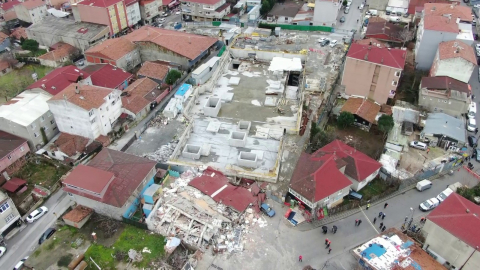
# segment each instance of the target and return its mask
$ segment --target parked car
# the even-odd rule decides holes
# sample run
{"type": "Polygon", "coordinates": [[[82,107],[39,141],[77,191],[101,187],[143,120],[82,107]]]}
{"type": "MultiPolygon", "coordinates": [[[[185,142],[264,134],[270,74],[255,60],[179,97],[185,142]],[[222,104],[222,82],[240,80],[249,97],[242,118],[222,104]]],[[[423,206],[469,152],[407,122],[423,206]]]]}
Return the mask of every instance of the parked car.
{"type": "Polygon", "coordinates": [[[468,136],[468,142],[469,146],[473,147],[475,147],[473,146],[477,144],[477,140],[475,136],[468,136]]]}
{"type": "Polygon", "coordinates": [[[349,7],[346,7],[344,11],[345,14],[348,14],[349,12],[349,7]]]}
{"type": "Polygon", "coordinates": [[[432,182],[428,180],[424,179],[424,180],[418,182],[416,186],[416,189],[421,192],[432,187],[432,182]]]}
{"type": "Polygon", "coordinates": [[[40,245],[45,241],[51,237],[56,231],[56,229],[52,228],[48,228],[42,235],[39,239],[38,244],[40,245]]]}
{"type": "Polygon", "coordinates": [[[332,40],[331,39],[330,44],[329,46],[333,48],[334,47],[338,44],[338,41],[336,40],[332,40]]]}
{"type": "Polygon", "coordinates": [[[447,197],[453,193],[453,190],[449,188],[448,188],[443,191],[436,197],[437,199],[440,203],[444,201],[447,197]]]}
{"type": "Polygon", "coordinates": [[[25,262],[29,257],[30,256],[26,256],[26,257],[22,259],[17,263],[13,269],[14,270],[19,270],[23,268],[25,262]]]}
{"type": "Polygon", "coordinates": [[[0,246],[0,258],[6,253],[7,249],[6,247],[2,246],[0,246]]]}
{"type": "Polygon", "coordinates": [[[364,3],[362,3],[359,7],[360,10],[363,10],[364,7],[364,3]]]}
{"type": "Polygon", "coordinates": [[[475,118],[468,118],[467,123],[467,130],[473,132],[475,131],[477,127],[476,126],[476,122],[475,118]]]}
{"type": "Polygon", "coordinates": [[[44,206],[43,206],[39,208],[30,213],[27,217],[26,220],[28,223],[32,223],[37,220],[48,212],[48,208],[44,206]]]}
{"type": "Polygon", "coordinates": [[[320,44],[322,47],[323,47],[329,44],[330,42],[330,40],[328,39],[323,40],[320,44]]]}
{"type": "Polygon", "coordinates": [[[261,211],[267,215],[267,216],[272,217],[275,215],[275,212],[268,204],[264,203],[261,206],[261,211]]]}
{"type": "Polygon", "coordinates": [[[175,12],[176,15],[180,15],[181,13],[181,11],[179,11],[175,12]]]}
{"type": "Polygon", "coordinates": [[[473,153],[474,157],[478,163],[479,161],[480,163],[480,150],[479,148],[475,148],[473,153]]]}
{"type": "Polygon", "coordinates": [[[440,202],[439,202],[437,198],[432,198],[430,199],[425,201],[419,205],[419,209],[423,211],[428,211],[432,210],[439,205],[440,202]]]}
{"type": "Polygon", "coordinates": [[[322,37],[317,40],[320,44],[321,43],[328,38],[325,37],[322,37]]]}
{"type": "Polygon", "coordinates": [[[345,16],[342,16],[339,21],[342,23],[346,22],[345,21],[345,16]]]}
{"type": "Polygon", "coordinates": [[[426,150],[428,146],[425,143],[417,141],[411,141],[409,145],[410,145],[410,147],[416,148],[422,150],[426,150]]]}

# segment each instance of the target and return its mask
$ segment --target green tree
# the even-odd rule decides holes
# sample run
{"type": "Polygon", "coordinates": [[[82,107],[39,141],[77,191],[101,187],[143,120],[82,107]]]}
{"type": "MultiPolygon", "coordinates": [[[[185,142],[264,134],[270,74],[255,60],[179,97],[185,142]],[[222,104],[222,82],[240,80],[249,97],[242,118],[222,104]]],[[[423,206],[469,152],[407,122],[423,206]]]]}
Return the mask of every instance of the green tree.
{"type": "Polygon", "coordinates": [[[266,15],[271,9],[270,3],[268,1],[264,1],[260,10],[261,15],[266,15]]]}
{"type": "Polygon", "coordinates": [[[342,3],[343,6],[347,6],[348,2],[347,0],[344,0],[342,3]]]}
{"type": "Polygon", "coordinates": [[[377,123],[379,130],[385,133],[386,135],[394,126],[394,120],[392,116],[390,115],[383,114],[379,119],[377,123]]]}
{"type": "Polygon", "coordinates": [[[337,125],[342,129],[352,125],[354,122],[354,116],[352,113],[344,111],[345,112],[341,112],[337,120],[337,125]]]}
{"type": "Polygon", "coordinates": [[[31,39],[27,39],[21,45],[23,50],[28,50],[32,52],[33,52],[37,51],[39,47],[39,43],[35,40],[31,39]]]}
{"type": "Polygon", "coordinates": [[[167,74],[165,81],[165,83],[170,84],[168,85],[173,85],[182,75],[180,71],[173,69],[167,74]]]}
{"type": "Polygon", "coordinates": [[[323,147],[331,142],[336,139],[335,131],[336,131],[334,127],[332,126],[327,126],[326,129],[321,129],[317,127],[316,123],[312,122],[311,136],[310,140],[311,148],[311,152],[314,152],[323,147]]]}

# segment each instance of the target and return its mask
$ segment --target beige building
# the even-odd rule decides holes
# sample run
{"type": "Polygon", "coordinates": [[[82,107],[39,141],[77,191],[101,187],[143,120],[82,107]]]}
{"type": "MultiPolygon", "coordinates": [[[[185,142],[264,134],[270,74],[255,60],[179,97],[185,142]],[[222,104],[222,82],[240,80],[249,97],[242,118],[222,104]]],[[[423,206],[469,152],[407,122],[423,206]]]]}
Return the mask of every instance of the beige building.
{"type": "Polygon", "coordinates": [[[455,193],[453,193],[434,210],[427,216],[427,220],[422,230],[426,238],[423,249],[439,262],[450,269],[475,270],[480,269],[480,215],[480,207],[472,202],[455,193]]]}
{"type": "Polygon", "coordinates": [[[16,225],[16,221],[19,221],[21,217],[15,205],[11,199],[8,195],[1,191],[0,192],[0,236],[6,236],[16,225]]]}
{"type": "Polygon", "coordinates": [[[181,7],[183,19],[187,20],[189,19],[201,21],[218,21],[222,20],[222,18],[230,13],[230,3],[225,0],[181,0],[181,7]]]}
{"type": "Polygon", "coordinates": [[[385,104],[389,98],[393,98],[395,94],[405,63],[406,51],[399,49],[381,48],[374,46],[353,43],[348,51],[342,76],[342,83],[345,87],[346,94],[351,96],[371,99],[377,103],[381,104],[385,104]]]}
{"type": "Polygon", "coordinates": [[[440,43],[433,62],[430,72],[430,77],[439,76],[447,76],[465,83],[469,82],[472,72],[477,64],[477,60],[473,48],[464,42],[457,40],[448,41],[440,43]]]}
{"type": "Polygon", "coordinates": [[[22,21],[34,24],[40,22],[46,15],[47,17],[47,12],[46,3],[42,0],[28,0],[14,7],[17,18],[22,21]]]}

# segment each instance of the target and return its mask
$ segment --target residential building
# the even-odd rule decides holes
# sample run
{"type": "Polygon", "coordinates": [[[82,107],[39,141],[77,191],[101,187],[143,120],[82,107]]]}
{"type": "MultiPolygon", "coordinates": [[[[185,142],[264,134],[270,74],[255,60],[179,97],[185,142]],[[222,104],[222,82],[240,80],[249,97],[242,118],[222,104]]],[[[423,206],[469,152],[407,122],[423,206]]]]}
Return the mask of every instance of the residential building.
{"type": "Polygon", "coordinates": [[[142,27],[123,37],[136,44],[140,52],[142,62],[161,60],[179,64],[185,69],[189,69],[199,62],[203,58],[208,56],[213,46],[219,41],[215,38],[170,30],[163,29],[149,26],[144,26],[142,27]]]}
{"type": "Polygon", "coordinates": [[[432,65],[440,43],[446,41],[459,40],[470,46],[473,42],[472,23],[472,13],[471,8],[464,6],[457,5],[455,1],[450,4],[428,3],[424,5],[423,17],[418,25],[415,49],[415,56],[416,68],[426,70],[430,69],[432,65]]]}
{"type": "Polygon", "coordinates": [[[22,38],[27,39],[28,37],[26,33],[26,29],[23,27],[20,27],[13,29],[11,33],[10,37],[15,39],[16,40],[20,41],[21,39],[22,38]]]}
{"type": "Polygon", "coordinates": [[[461,118],[463,114],[467,113],[471,100],[471,96],[472,92],[469,84],[456,80],[447,76],[441,76],[437,77],[423,77],[419,87],[419,93],[418,104],[424,108],[431,112],[443,112],[452,116],[461,118]]]}
{"type": "Polygon", "coordinates": [[[198,21],[220,21],[224,17],[230,13],[230,3],[225,0],[180,0],[181,4],[182,13],[183,19],[187,20],[190,19],[198,21]]]}
{"type": "Polygon", "coordinates": [[[410,0],[389,0],[387,6],[385,10],[388,12],[390,12],[392,15],[401,16],[408,13],[409,1],[410,0]]]}
{"type": "Polygon", "coordinates": [[[122,105],[136,121],[138,121],[144,118],[152,108],[162,101],[167,95],[169,92],[167,89],[161,90],[158,84],[154,81],[148,78],[141,78],[132,83],[132,84],[122,92],[127,94],[122,96],[122,105]]]}
{"type": "Polygon", "coordinates": [[[0,190],[0,235],[3,237],[7,236],[13,229],[19,225],[18,222],[22,223],[21,222],[21,216],[11,198],[6,194],[0,190]]]}
{"type": "MultiPolygon", "coordinates": [[[[114,89],[122,90],[128,87],[129,83],[133,78],[133,74],[129,73],[122,69],[117,67],[110,64],[96,64],[92,65],[89,65],[83,68],[82,71],[90,75],[89,79],[90,79],[92,85],[114,89]]],[[[89,84],[84,82],[82,80],[82,84],[89,84]]]]}
{"type": "Polygon", "coordinates": [[[83,1],[72,4],[72,12],[77,22],[86,22],[109,26],[110,34],[112,37],[128,27],[126,8],[124,0],[83,0],[83,1]]]}
{"type": "Polygon", "coordinates": [[[370,129],[373,124],[376,124],[376,120],[379,115],[381,107],[380,105],[368,99],[364,98],[350,97],[345,103],[342,107],[341,112],[349,112],[353,114],[355,118],[354,126],[355,125],[367,131],[370,129]]]}
{"type": "Polygon", "coordinates": [[[398,43],[402,43],[403,41],[401,37],[401,34],[404,29],[403,27],[397,24],[392,23],[385,20],[378,20],[380,21],[370,22],[368,24],[367,30],[365,34],[365,38],[374,38],[381,41],[386,42],[398,43]]]}
{"type": "Polygon", "coordinates": [[[480,268],[480,232],[478,229],[480,225],[480,207],[456,193],[452,193],[436,208],[425,218],[427,219],[422,229],[423,234],[425,238],[423,249],[439,262],[450,269],[475,270],[480,268]]]}
{"type": "Polygon", "coordinates": [[[108,63],[110,64],[126,70],[131,70],[141,63],[140,54],[134,43],[124,37],[113,39],[108,39],[97,45],[88,49],[85,53],[86,60],[88,64],[108,63]]]}
{"type": "Polygon", "coordinates": [[[121,91],[97,86],[83,85],[72,83],[60,93],[51,98],[47,103],[56,120],[59,131],[92,139],[95,139],[100,136],[108,136],[117,120],[121,114],[122,103],[120,97],[121,91]]]}
{"type": "Polygon", "coordinates": [[[380,104],[385,104],[389,98],[394,98],[399,80],[405,64],[406,52],[400,49],[380,48],[376,46],[364,45],[353,43],[350,48],[347,54],[342,77],[342,83],[345,87],[345,92],[347,95],[366,98],[370,99],[380,104]]]}
{"type": "Polygon", "coordinates": [[[313,24],[319,26],[334,26],[336,23],[338,14],[342,6],[342,1],[338,0],[315,0],[315,7],[314,11],[313,24]]]}
{"type": "Polygon", "coordinates": [[[7,48],[11,46],[10,39],[10,37],[4,33],[2,32],[0,32],[0,52],[7,50],[7,48]]]}
{"type": "Polygon", "coordinates": [[[0,106],[0,130],[7,132],[14,135],[18,136],[27,140],[31,151],[35,151],[44,145],[56,135],[58,131],[53,115],[49,110],[47,103],[51,96],[40,89],[32,89],[21,93],[6,103],[0,106]]]}
{"type": "Polygon", "coordinates": [[[382,41],[380,41],[374,38],[364,38],[366,39],[356,40],[355,43],[363,45],[372,46],[374,46],[380,48],[387,48],[386,43],[382,41]]]}
{"type": "Polygon", "coordinates": [[[430,270],[448,270],[427,253],[422,248],[415,240],[402,233],[400,230],[394,228],[390,228],[386,231],[363,244],[352,249],[352,253],[357,260],[361,269],[380,270],[407,269],[411,270],[415,269],[430,270]]]}
{"type": "Polygon", "coordinates": [[[63,189],[77,204],[85,206],[92,209],[97,213],[108,216],[115,219],[120,220],[124,217],[128,218],[134,213],[138,206],[140,197],[148,187],[154,184],[154,176],[156,172],[155,168],[156,162],[140,157],[113,150],[104,147],[87,165],[79,165],[72,170],[66,177],[63,182],[63,189]]]}
{"type": "Polygon", "coordinates": [[[30,151],[27,140],[3,131],[0,131],[0,184],[3,184],[6,180],[10,180],[10,175],[16,172],[25,164],[26,160],[26,156],[30,151]]]}
{"type": "Polygon", "coordinates": [[[136,26],[141,19],[141,15],[140,11],[139,0],[124,0],[125,6],[126,6],[127,22],[129,27],[131,27],[136,26]]]}
{"type": "Polygon", "coordinates": [[[439,76],[447,76],[465,83],[468,83],[474,69],[477,65],[477,60],[473,48],[461,41],[455,40],[440,43],[432,65],[430,69],[430,77],[439,76]]]}
{"type": "Polygon", "coordinates": [[[454,151],[459,149],[466,145],[466,141],[467,133],[465,127],[464,119],[448,115],[444,113],[430,113],[425,121],[424,127],[420,135],[420,139],[424,141],[428,141],[430,146],[435,146],[454,151]]]}
{"type": "Polygon", "coordinates": [[[49,47],[59,42],[67,43],[79,49],[83,52],[90,47],[107,38],[109,34],[109,27],[104,25],[82,22],[75,22],[74,20],[68,19],[57,18],[53,16],[47,16],[41,22],[32,25],[27,28],[26,31],[28,38],[36,40],[41,45],[49,47]]]}
{"type": "Polygon", "coordinates": [[[159,17],[160,13],[159,11],[159,7],[161,3],[160,1],[152,0],[140,0],[139,5],[141,17],[141,19],[144,25],[148,25],[153,23],[155,19],[159,17]]]}
{"type": "Polygon", "coordinates": [[[15,65],[18,64],[18,60],[11,59],[13,60],[0,60],[0,76],[7,74],[12,71],[15,65]]]}
{"type": "Polygon", "coordinates": [[[15,12],[18,19],[25,22],[35,24],[41,21],[47,14],[47,10],[46,3],[42,0],[27,0],[14,7],[15,12]]]}
{"type": "Polygon", "coordinates": [[[61,66],[65,63],[72,60],[81,53],[78,48],[66,43],[60,42],[53,45],[50,51],[38,57],[37,57],[41,65],[47,66],[55,68],[61,66]]]}
{"type": "Polygon", "coordinates": [[[286,1],[282,3],[276,3],[273,8],[269,11],[266,18],[268,22],[273,22],[281,24],[289,24],[291,23],[302,6],[303,3],[295,2],[287,0],[288,1],[286,1]]]}
{"type": "Polygon", "coordinates": [[[348,195],[350,188],[356,191],[361,189],[376,177],[381,166],[377,161],[336,139],[312,154],[302,153],[292,176],[289,187],[289,193],[312,210],[325,207],[332,207],[342,202],[344,197],[348,195]]]}
{"type": "Polygon", "coordinates": [[[71,65],[69,66],[62,67],[55,69],[42,78],[27,87],[26,89],[41,89],[46,92],[51,96],[55,96],[62,91],[68,86],[72,83],[77,83],[81,81],[83,84],[87,84],[91,85],[92,83],[90,78],[90,74],[76,67],[76,66],[71,65]]]}
{"type": "Polygon", "coordinates": [[[146,77],[156,82],[156,83],[161,85],[165,80],[168,73],[171,69],[175,69],[175,67],[173,67],[166,63],[162,63],[157,61],[154,62],[150,61],[145,61],[140,68],[137,73],[138,78],[142,78],[146,77]]]}
{"type": "Polygon", "coordinates": [[[294,25],[313,25],[314,13],[314,7],[310,7],[315,4],[311,3],[305,3],[300,9],[295,16],[292,21],[293,26],[294,25]]]}
{"type": "Polygon", "coordinates": [[[21,4],[21,2],[17,0],[10,0],[12,1],[4,2],[0,3],[0,15],[5,18],[5,14],[11,12],[13,12],[15,15],[16,16],[14,9],[14,6],[21,4]]]}

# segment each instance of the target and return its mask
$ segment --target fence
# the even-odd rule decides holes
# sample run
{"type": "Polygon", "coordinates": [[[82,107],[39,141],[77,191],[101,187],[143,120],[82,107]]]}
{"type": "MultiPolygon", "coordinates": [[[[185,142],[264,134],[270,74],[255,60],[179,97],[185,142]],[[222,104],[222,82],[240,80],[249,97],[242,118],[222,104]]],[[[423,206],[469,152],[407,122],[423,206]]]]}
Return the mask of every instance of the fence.
{"type": "Polygon", "coordinates": [[[274,30],[277,26],[284,30],[288,30],[307,31],[311,31],[332,32],[333,27],[323,26],[318,26],[298,25],[293,25],[275,24],[263,23],[259,23],[259,27],[261,28],[265,28],[274,30]]]}

